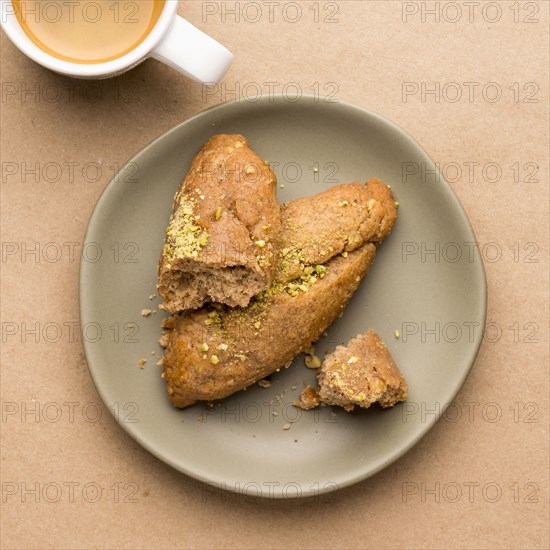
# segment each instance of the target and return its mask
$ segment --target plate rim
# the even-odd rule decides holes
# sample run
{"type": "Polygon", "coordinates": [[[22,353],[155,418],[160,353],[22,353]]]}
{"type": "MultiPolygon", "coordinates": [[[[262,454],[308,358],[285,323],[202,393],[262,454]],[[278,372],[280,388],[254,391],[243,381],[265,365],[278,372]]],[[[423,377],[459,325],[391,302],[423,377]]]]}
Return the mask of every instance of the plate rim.
{"type": "MultiPolygon", "coordinates": [[[[275,107],[288,102],[282,93],[261,96],[258,101],[252,102],[241,99],[225,102],[211,106],[195,114],[170,128],[142,147],[125,162],[105,186],[91,212],[84,237],[83,246],[90,241],[91,234],[97,229],[99,213],[118,183],[119,175],[141,155],[148,150],[182,128],[192,124],[209,113],[230,109],[235,105],[246,105],[251,109],[269,106],[275,107]]],[[[300,495],[290,495],[274,490],[269,495],[259,494],[235,487],[225,479],[215,479],[205,476],[201,471],[179,463],[162,454],[142,436],[139,429],[133,429],[134,425],[122,422],[110,407],[106,407],[117,424],[141,446],[158,459],[176,470],[205,484],[232,492],[271,499],[303,498],[315,496],[334,491],[333,487],[313,490],[302,487],[300,495]]],[[[303,101],[336,108],[343,107],[367,116],[398,133],[407,141],[413,145],[435,171],[439,178],[439,185],[443,187],[450,197],[473,239],[477,242],[474,229],[460,200],[435,163],[418,141],[397,123],[369,108],[339,98],[337,101],[324,102],[322,98],[312,94],[303,94],[298,101],[289,103],[295,106],[303,101]]],[[[430,431],[440,418],[435,416],[425,423],[425,429],[416,434],[406,445],[389,454],[375,466],[368,468],[360,475],[352,476],[337,484],[337,490],[351,486],[375,475],[406,454],[430,431]]],[[[478,247],[475,247],[475,262],[479,268],[479,290],[481,295],[479,302],[482,326],[486,325],[488,295],[487,278],[484,263],[478,247]]],[[[87,299],[84,295],[84,288],[92,266],[81,257],[80,261],[78,282],[79,322],[83,327],[87,299]]],[[[478,332],[470,349],[469,366],[461,375],[455,391],[450,394],[452,401],[461,390],[474,365],[483,341],[483,331],[478,332]]],[[[82,338],[82,345],[87,368],[96,390],[104,403],[108,400],[104,389],[98,381],[97,376],[90,365],[91,350],[90,343],[82,338]]]]}

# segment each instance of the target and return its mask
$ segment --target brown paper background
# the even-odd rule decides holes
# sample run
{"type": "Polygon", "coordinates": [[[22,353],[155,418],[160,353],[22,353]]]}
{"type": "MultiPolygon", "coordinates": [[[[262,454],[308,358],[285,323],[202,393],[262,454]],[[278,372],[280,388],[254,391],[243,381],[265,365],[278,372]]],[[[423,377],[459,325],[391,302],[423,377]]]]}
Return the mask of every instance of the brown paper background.
{"type": "Polygon", "coordinates": [[[62,548],[548,548],[548,81],[549,2],[480,2],[470,18],[466,4],[459,22],[451,2],[440,2],[440,22],[419,10],[434,7],[434,2],[366,1],[318,2],[322,21],[314,21],[314,2],[299,2],[303,14],[295,24],[288,20],[295,13],[281,0],[270,19],[267,5],[259,22],[252,22],[254,6],[237,22],[221,8],[234,8],[234,2],[183,1],[178,12],[228,46],[237,57],[224,82],[213,94],[152,59],[125,75],[95,84],[55,75],[25,57],[1,34],[1,237],[3,250],[55,243],[65,246],[57,263],[9,254],[1,262],[1,334],[2,460],[1,547],[7,549],[62,548]],[[462,166],[462,178],[447,172],[487,255],[500,249],[501,259],[485,262],[489,291],[488,321],[502,332],[497,342],[485,341],[472,372],[455,401],[463,416],[456,422],[444,417],[415,448],[381,473],[355,486],[316,500],[272,502],[210,490],[158,461],[133,441],[105,410],[99,422],[84,421],[82,412],[87,403],[100,401],[87,370],[79,337],[72,341],[67,327],[58,343],[6,334],[15,327],[78,322],[78,245],[73,259],[64,243],[81,243],[92,208],[116,168],[158,135],[206,107],[241,96],[246,84],[249,98],[254,95],[254,85],[268,94],[268,82],[276,82],[275,91],[294,81],[303,93],[319,91],[365,106],[395,121],[413,135],[441,166],[462,166]],[[404,83],[477,83],[474,97],[452,102],[451,87],[435,101],[434,95],[402,97],[404,83]],[[20,494],[24,487],[44,489],[51,482],[64,487],[59,503],[20,494]],[[85,502],[81,489],[86,483],[100,484],[105,491],[97,503],[85,502]],[[41,415],[47,402],[63,406],[62,418],[50,423],[41,415]],[[503,92],[499,101],[484,99],[483,85],[496,82],[503,92]],[[493,162],[503,171],[498,181],[488,181],[480,168],[493,162]],[[99,176],[81,173],[89,161],[102,164],[99,176]],[[21,175],[22,164],[39,166],[41,175],[21,175]],[[533,181],[523,181],[530,170],[526,163],[539,165],[533,181]],[[20,411],[41,406],[38,421],[20,411]],[[134,486],[136,503],[121,502],[134,486]],[[517,162],[521,168],[519,183],[510,167],[517,162]],[[68,413],[68,402],[75,404],[73,422],[68,413]],[[323,21],[337,7],[334,23],[323,21]],[[76,163],[74,176],[63,163],[76,163]],[[514,82],[519,84],[520,98],[513,96],[514,82]],[[501,410],[501,418],[491,423],[494,411],[501,410]],[[503,492],[495,503],[495,491],[497,484],[503,492]],[[119,503],[111,486],[121,488],[119,503]],[[452,503],[458,485],[463,495],[452,503]],[[73,499],[68,483],[77,483],[73,499]],[[466,166],[476,166],[471,180],[466,166]],[[419,492],[404,496],[406,487],[419,492]],[[219,11],[206,18],[205,9],[219,11]]]}

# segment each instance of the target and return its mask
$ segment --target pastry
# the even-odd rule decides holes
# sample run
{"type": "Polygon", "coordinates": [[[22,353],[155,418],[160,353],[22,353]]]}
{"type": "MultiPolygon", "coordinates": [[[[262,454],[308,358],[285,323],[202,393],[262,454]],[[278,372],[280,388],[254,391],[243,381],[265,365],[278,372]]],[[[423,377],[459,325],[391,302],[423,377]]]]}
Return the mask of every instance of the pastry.
{"type": "Polygon", "coordinates": [[[283,226],[281,254],[275,279],[267,290],[256,295],[247,307],[231,308],[218,304],[212,304],[197,311],[179,315],[169,336],[163,362],[168,394],[174,405],[183,408],[201,400],[206,401],[223,398],[252,384],[279,369],[289,365],[295,356],[309,348],[343,311],[347,303],[366,275],[381,241],[389,234],[397,215],[395,202],[388,187],[378,180],[372,180],[363,185],[356,183],[336,186],[314,196],[294,201],[281,208],[283,226]]]}
{"type": "Polygon", "coordinates": [[[253,295],[268,288],[272,281],[276,270],[281,229],[280,208],[276,199],[276,178],[267,164],[249,148],[246,138],[240,135],[218,135],[211,138],[196,157],[175,196],[173,209],[159,263],[157,292],[164,298],[163,309],[173,313],[201,307],[205,302],[216,302],[234,306],[246,306],[253,295]]]}
{"type": "MultiPolygon", "coordinates": [[[[364,335],[359,335],[353,339],[345,346],[338,346],[334,352],[326,356],[318,372],[318,388],[317,392],[320,402],[330,405],[342,406],[346,411],[352,411],[356,406],[366,408],[377,402],[384,408],[391,407],[407,398],[407,385],[390,353],[378,335],[373,329],[369,329],[364,335]]],[[[311,402],[311,390],[306,395],[311,402]]]]}

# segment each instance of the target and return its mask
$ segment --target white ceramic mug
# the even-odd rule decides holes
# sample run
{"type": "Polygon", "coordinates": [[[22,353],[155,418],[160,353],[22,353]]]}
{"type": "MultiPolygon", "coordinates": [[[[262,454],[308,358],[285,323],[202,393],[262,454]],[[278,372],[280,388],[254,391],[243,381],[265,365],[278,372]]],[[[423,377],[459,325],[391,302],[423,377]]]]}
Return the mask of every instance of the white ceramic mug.
{"type": "Polygon", "coordinates": [[[229,50],[176,14],[178,0],[167,0],[157,22],[147,37],[132,50],[119,58],[105,62],[90,64],[83,64],[62,60],[49,54],[34,44],[21,27],[15,13],[11,0],[0,0],[0,23],[8,37],[24,54],[45,67],[59,73],[79,78],[106,78],[123,73],[150,57],[160,60],[194,80],[205,83],[216,83],[222,78],[233,60],[233,56],[229,50]]]}

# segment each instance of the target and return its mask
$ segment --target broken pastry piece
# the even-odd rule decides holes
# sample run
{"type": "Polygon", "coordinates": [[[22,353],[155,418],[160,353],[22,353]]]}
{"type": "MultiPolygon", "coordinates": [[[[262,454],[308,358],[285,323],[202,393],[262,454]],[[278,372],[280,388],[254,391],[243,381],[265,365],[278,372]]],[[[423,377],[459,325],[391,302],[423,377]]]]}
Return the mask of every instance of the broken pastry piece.
{"type": "Polygon", "coordinates": [[[246,308],[229,308],[218,305],[212,305],[191,313],[181,315],[176,321],[165,352],[163,377],[167,383],[168,396],[176,407],[184,408],[198,401],[210,401],[228,396],[289,365],[293,358],[310,347],[341,313],[369,270],[380,241],[389,234],[397,214],[391,191],[381,182],[373,180],[364,185],[356,183],[337,186],[312,197],[292,202],[282,208],[283,231],[281,256],[275,279],[268,289],[254,297],[246,308]]]}
{"type": "Polygon", "coordinates": [[[281,227],[280,208],[276,199],[276,178],[267,164],[249,148],[246,138],[240,135],[217,135],[210,139],[195,158],[175,197],[173,209],[159,263],[158,290],[164,301],[162,308],[173,313],[201,307],[207,300],[232,306],[246,306],[253,295],[268,288],[273,279],[277,265],[281,227]]]}
{"type": "Polygon", "coordinates": [[[320,399],[318,394],[315,389],[311,385],[307,385],[300,395],[299,400],[295,401],[294,404],[297,408],[304,410],[310,410],[315,408],[320,405],[320,399]]]}
{"type": "Polygon", "coordinates": [[[351,412],[356,406],[367,408],[377,401],[384,408],[391,407],[407,398],[407,385],[390,353],[378,335],[373,329],[369,329],[364,335],[359,335],[350,341],[347,346],[338,346],[335,351],[326,357],[318,373],[318,398],[323,404],[340,406],[351,412]]]}

